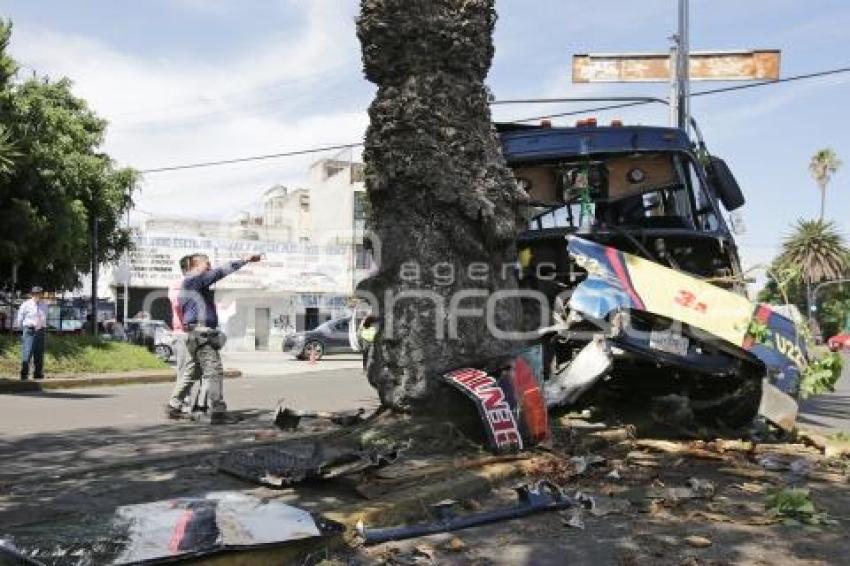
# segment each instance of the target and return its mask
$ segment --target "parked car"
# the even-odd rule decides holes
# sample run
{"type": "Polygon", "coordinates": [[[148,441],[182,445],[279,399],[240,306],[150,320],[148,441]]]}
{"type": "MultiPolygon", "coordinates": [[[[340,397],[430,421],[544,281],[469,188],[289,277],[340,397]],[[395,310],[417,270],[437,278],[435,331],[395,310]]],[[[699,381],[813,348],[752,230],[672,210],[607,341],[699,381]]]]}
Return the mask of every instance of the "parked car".
{"type": "Polygon", "coordinates": [[[843,349],[850,349],[850,331],[846,331],[829,338],[828,342],[828,346],[831,351],[837,352],[843,349]]]}
{"type": "Polygon", "coordinates": [[[146,319],[129,319],[124,329],[128,342],[146,347],[158,357],[164,361],[169,361],[173,354],[173,336],[171,331],[167,324],[163,321],[146,319]]]}
{"type": "Polygon", "coordinates": [[[350,331],[351,317],[344,317],[330,320],[309,331],[297,332],[286,337],[283,342],[283,351],[291,354],[300,359],[321,359],[325,354],[342,353],[349,353],[359,351],[351,346],[350,331]]]}

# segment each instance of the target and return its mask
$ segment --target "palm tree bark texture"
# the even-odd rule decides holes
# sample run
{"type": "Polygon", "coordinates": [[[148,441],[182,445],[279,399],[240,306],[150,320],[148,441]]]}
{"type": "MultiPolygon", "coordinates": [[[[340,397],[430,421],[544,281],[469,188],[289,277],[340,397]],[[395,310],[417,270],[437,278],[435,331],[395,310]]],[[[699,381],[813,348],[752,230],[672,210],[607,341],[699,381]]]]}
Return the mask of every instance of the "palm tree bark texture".
{"type": "Polygon", "coordinates": [[[448,391],[439,378],[442,372],[507,352],[517,345],[513,340],[495,337],[488,326],[486,312],[501,331],[515,331],[522,326],[522,312],[513,265],[516,260],[515,237],[525,224],[525,198],[506,165],[491,118],[484,81],[494,53],[492,34],[496,18],[494,0],[363,0],[357,25],[366,78],[377,85],[377,94],[369,109],[370,122],[365,141],[366,184],[370,207],[370,226],[375,238],[377,273],[358,287],[375,296],[380,324],[367,373],[384,406],[400,411],[445,409],[448,391]]]}

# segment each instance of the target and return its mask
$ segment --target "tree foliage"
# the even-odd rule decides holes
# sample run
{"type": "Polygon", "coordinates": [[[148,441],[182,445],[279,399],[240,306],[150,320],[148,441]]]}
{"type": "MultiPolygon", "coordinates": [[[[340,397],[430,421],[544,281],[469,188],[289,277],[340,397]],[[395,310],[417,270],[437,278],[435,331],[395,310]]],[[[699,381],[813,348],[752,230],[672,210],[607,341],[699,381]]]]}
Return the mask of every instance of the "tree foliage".
{"type": "MultiPolygon", "coordinates": [[[[807,290],[823,282],[835,280],[850,276],[850,252],[842,236],[832,222],[798,220],[793,233],[786,237],[781,252],[773,262],[769,271],[767,284],[758,295],[759,301],[774,304],[794,303],[802,313],[807,311],[807,290]]],[[[815,297],[818,308],[818,320],[825,336],[833,335],[843,328],[850,312],[850,284],[836,284],[821,288],[815,297]]]]}
{"type": "Polygon", "coordinates": [[[91,228],[95,218],[99,225],[99,261],[114,260],[129,244],[129,233],[121,227],[123,215],[131,204],[131,197],[138,175],[131,169],[116,167],[112,159],[101,150],[107,123],[93,112],[84,100],[73,95],[71,80],[65,79],[34,78],[21,82],[13,81],[14,63],[6,54],[11,28],[10,24],[0,21],[0,124],[4,133],[0,138],[0,168],[6,172],[0,176],[0,281],[8,288],[16,265],[18,288],[37,284],[49,289],[70,289],[78,284],[80,274],[88,272],[91,258],[91,228]]]}
{"type": "Polygon", "coordinates": [[[834,392],[836,384],[841,377],[843,362],[841,355],[837,353],[831,352],[810,363],[804,370],[801,383],[801,393],[804,398],[814,395],[834,392]]]}
{"type": "Polygon", "coordinates": [[[794,267],[799,267],[801,276],[804,282],[811,284],[826,280],[837,279],[843,276],[847,271],[850,260],[850,251],[845,244],[844,240],[833,222],[798,220],[794,231],[784,239],[781,255],[777,259],[778,265],[785,268],[794,267]]]}

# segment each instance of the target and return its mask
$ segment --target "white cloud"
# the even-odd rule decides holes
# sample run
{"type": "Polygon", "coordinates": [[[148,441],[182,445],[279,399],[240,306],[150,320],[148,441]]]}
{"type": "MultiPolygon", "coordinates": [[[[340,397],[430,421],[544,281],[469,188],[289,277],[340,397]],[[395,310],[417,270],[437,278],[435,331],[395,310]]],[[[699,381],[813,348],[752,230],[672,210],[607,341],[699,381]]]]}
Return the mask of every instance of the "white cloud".
{"type": "Polygon", "coordinates": [[[187,9],[203,13],[221,14],[230,12],[239,7],[238,3],[231,0],[171,0],[176,4],[187,9]]]}
{"type": "MultiPolygon", "coordinates": [[[[368,122],[364,103],[362,112],[346,104],[319,106],[312,98],[335,83],[342,69],[358,69],[360,53],[351,16],[334,0],[289,3],[301,19],[288,33],[262,39],[225,60],[202,59],[176,54],[166,58],[123,52],[95,39],[21,25],[16,27],[11,54],[40,72],[55,77],[66,75],[75,82],[74,90],[111,123],[105,149],[121,164],[142,168],[255,155],[359,140],[368,122]]],[[[254,199],[259,192],[278,182],[297,184],[306,177],[306,166],[320,155],[301,159],[277,160],[146,176],[136,200],[139,208],[148,212],[200,216],[224,216],[254,199]]]]}

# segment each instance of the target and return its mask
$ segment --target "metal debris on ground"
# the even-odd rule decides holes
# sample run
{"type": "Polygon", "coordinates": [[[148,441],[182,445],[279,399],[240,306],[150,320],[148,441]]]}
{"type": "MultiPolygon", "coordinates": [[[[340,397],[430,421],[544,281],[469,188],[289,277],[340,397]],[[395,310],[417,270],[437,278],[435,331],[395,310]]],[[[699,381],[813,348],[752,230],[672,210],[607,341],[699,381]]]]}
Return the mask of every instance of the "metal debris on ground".
{"type": "Polygon", "coordinates": [[[284,430],[293,430],[297,429],[302,419],[323,419],[340,426],[351,426],[361,423],[365,420],[364,416],[366,411],[362,408],[346,411],[330,412],[297,410],[280,404],[276,410],[273,421],[276,426],[284,430]]]}
{"type": "Polygon", "coordinates": [[[453,502],[443,502],[433,506],[435,520],[429,523],[373,529],[367,528],[361,521],[357,526],[357,531],[366,544],[376,544],[396,540],[400,540],[444,532],[450,532],[480,525],[518,518],[539,512],[566,509],[587,503],[586,501],[568,497],[553,482],[541,481],[532,486],[522,485],[515,488],[518,500],[516,504],[509,507],[463,515],[455,515],[453,502]]]}
{"type": "Polygon", "coordinates": [[[710,499],[714,496],[716,489],[714,484],[707,480],[691,478],[684,487],[664,487],[663,485],[644,488],[635,488],[625,493],[624,496],[628,497],[632,502],[640,506],[645,505],[642,500],[660,500],[665,502],[674,504],[682,500],[699,499],[710,499]]]}
{"type": "Polygon", "coordinates": [[[789,466],[789,470],[791,475],[799,477],[803,477],[808,476],[811,472],[814,464],[810,461],[802,458],[790,462],[789,466]]]}
{"type": "Polygon", "coordinates": [[[715,495],[716,487],[714,483],[708,480],[697,478],[689,478],[685,484],[694,492],[696,497],[707,498],[711,498],[715,495]]]}
{"type": "Polygon", "coordinates": [[[251,482],[272,487],[284,487],[307,480],[332,478],[359,473],[371,468],[377,468],[394,462],[408,446],[396,445],[385,448],[368,450],[325,446],[321,442],[314,440],[300,440],[278,445],[232,451],[223,455],[218,464],[218,470],[251,482]]]}
{"type": "Polygon", "coordinates": [[[586,391],[609,372],[613,364],[613,357],[607,343],[599,336],[588,343],[564,369],[547,382],[544,389],[547,406],[551,408],[567,406],[573,403],[586,391]]]}
{"type": "Polygon", "coordinates": [[[578,475],[583,475],[590,467],[603,465],[607,462],[605,458],[597,455],[591,455],[589,456],[578,456],[570,458],[570,461],[575,465],[575,473],[578,475]]]}
{"type": "Polygon", "coordinates": [[[311,514],[305,510],[275,501],[265,501],[245,494],[230,492],[212,492],[200,497],[180,498],[118,507],[112,514],[86,516],[70,523],[66,518],[56,523],[41,523],[17,529],[0,548],[0,563],[4,554],[14,552],[26,558],[22,563],[53,565],[70,564],[128,564],[167,561],[188,557],[200,557],[223,551],[245,550],[260,546],[278,545],[304,539],[337,535],[343,532],[342,525],[311,514]]]}
{"type": "Polygon", "coordinates": [[[562,521],[564,525],[575,529],[584,530],[586,527],[582,517],[582,510],[579,508],[573,508],[567,516],[563,517],[562,521]]]}
{"type": "Polygon", "coordinates": [[[632,506],[631,502],[626,499],[611,497],[597,497],[593,498],[593,503],[588,512],[595,517],[600,517],[612,514],[621,514],[626,513],[631,510],[632,506]]]}
{"type": "Polygon", "coordinates": [[[771,471],[780,471],[788,469],[788,463],[781,459],[777,458],[773,456],[762,456],[757,459],[757,463],[766,470],[771,471]]]}

